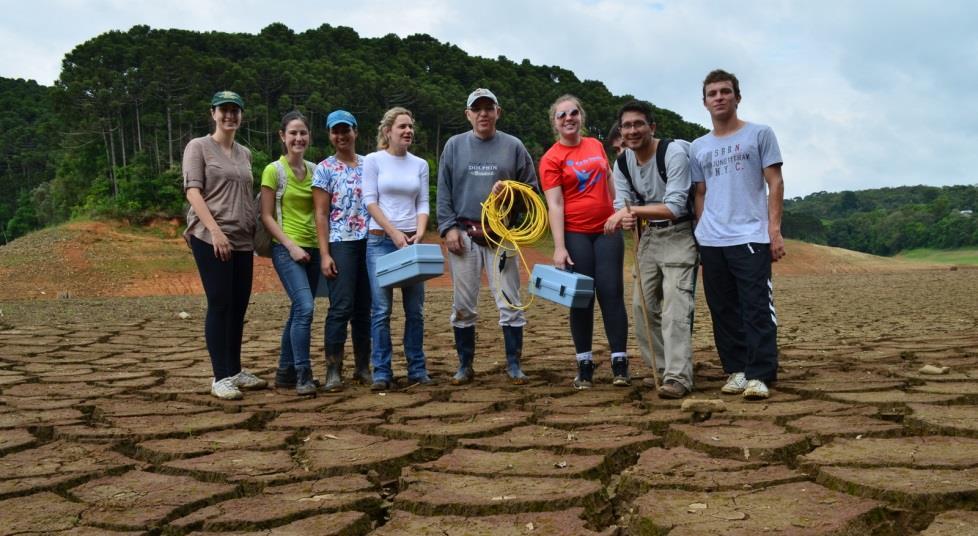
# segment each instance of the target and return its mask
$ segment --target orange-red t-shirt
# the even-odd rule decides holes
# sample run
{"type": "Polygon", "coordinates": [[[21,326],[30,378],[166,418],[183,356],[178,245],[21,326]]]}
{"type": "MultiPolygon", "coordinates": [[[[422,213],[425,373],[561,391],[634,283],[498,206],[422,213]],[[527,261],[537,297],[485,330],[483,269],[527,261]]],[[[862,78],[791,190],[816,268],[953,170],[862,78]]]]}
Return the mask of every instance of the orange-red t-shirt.
{"type": "Polygon", "coordinates": [[[543,191],[556,187],[561,187],[564,201],[564,213],[565,231],[590,234],[603,232],[604,222],[614,213],[609,184],[609,167],[602,144],[595,138],[584,137],[579,145],[571,147],[556,143],[542,156],[539,177],[543,191]]]}

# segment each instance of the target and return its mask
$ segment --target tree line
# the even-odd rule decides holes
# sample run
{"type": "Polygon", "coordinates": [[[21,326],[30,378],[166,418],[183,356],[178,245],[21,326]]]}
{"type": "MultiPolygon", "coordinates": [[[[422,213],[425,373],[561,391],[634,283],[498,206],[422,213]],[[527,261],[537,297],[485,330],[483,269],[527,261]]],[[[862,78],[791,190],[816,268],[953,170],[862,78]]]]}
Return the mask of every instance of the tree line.
{"type": "Polygon", "coordinates": [[[978,206],[978,186],[962,185],[941,187],[913,186],[833,193],[819,192],[803,197],[786,200],[783,219],[783,233],[786,237],[880,255],[892,255],[904,250],[919,248],[951,249],[978,245],[978,217],[973,213],[978,206]]]}
{"type": "MultiPolygon", "coordinates": [[[[465,97],[475,87],[489,87],[499,97],[504,110],[499,128],[522,139],[537,160],[554,140],[546,110],[557,96],[569,92],[581,98],[587,110],[590,135],[604,139],[618,107],[633,96],[612,94],[600,81],[580,80],[573,72],[556,66],[534,65],[525,59],[518,63],[503,56],[493,59],[471,56],[459,48],[425,35],[362,38],[351,28],[326,25],[299,34],[277,22],[254,34],[151,29],[148,25],[104,33],[76,47],[63,58],[61,76],[52,88],[29,81],[0,78],[0,183],[7,195],[0,199],[0,229],[4,243],[27,232],[77,216],[105,216],[139,220],[183,215],[184,205],[179,167],[185,143],[210,131],[209,100],[216,90],[229,89],[240,93],[246,102],[244,121],[237,140],[252,150],[256,180],[264,166],[282,152],[276,132],[283,113],[297,108],[311,120],[314,138],[306,157],[317,161],[331,153],[323,118],[339,106],[355,113],[361,126],[357,149],[362,155],[374,150],[375,125],[390,106],[405,106],[414,112],[418,126],[414,151],[435,169],[440,150],[449,136],[470,129],[463,113],[465,97]]],[[[692,140],[707,131],[666,109],[655,109],[660,135],[692,140]]]]}

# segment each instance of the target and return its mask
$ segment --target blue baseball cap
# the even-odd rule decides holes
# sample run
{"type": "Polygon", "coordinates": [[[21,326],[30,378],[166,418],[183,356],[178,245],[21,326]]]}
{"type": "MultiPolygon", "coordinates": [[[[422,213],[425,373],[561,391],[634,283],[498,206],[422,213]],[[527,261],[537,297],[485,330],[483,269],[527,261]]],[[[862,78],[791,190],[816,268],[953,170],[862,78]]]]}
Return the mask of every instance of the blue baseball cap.
{"type": "Polygon", "coordinates": [[[330,129],[339,124],[348,124],[353,128],[357,128],[357,122],[354,116],[349,112],[341,109],[337,109],[329,114],[326,119],[326,126],[330,129]]]}

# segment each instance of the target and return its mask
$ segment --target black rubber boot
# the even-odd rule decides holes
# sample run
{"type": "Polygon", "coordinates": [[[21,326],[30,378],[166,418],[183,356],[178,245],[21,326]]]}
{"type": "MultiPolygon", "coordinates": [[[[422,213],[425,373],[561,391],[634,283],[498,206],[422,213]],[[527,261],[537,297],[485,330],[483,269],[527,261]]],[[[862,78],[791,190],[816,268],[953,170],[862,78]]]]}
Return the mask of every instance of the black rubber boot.
{"type": "Polygon", "coordinates": [[[343,353],[332,355],[326,355],[326,377],[324,387],[325,392],[334,392],[339,390],[343,387],[342,374],[342,369],[343,353]]]}
{"type": "Polygon", "coordinates": [[[474,377],[474,372],[472,365],[474,359],[475,347],[475,326],[464,328],[455,327],[454,330],[456,348],[459,360],[459,367],[457,372],[451,379],[451,385],[462,385],[471,382],[474,377]]]}
{"type": "Polygon", "coordinates": [[[520,363],[523,345],[523,326],[503,326],[504,343],[506,355],[507,367],[507,373],[511,381],[515,385],[523,385],[529,382],[529,378],[522,372],[520,363]]]}
{"type": "Polygon", "coordinates": [[[297,375],[295,367],[289,367],[281,368],[281,367],[277,369],[275,377],[275,387],[278,388],[287,389],[294,388],[296,385],[297,375]]]}
{"type": "Polygon", "coordinates": [[[295,386],[297,395],[304,396],[315,395],[317,391],[317,386],[313,379],[311,368],[307,367],[300,367],[295,369],[296,375],[296,382],[295,386]]]}
{"type": "Polygon", "coordinates": [[[353,377],[353,382],[363,385],[372,385],[372,376],[370,368],[370,362],[371,346],[369,340],[358,344],[354,339],[353,348],[355,369],[353,377]]]}
{"type": "Polygon", "coordinates": [[[574,387],[578,389],[590,389],[593,385],[593,380],[594,364],[592,360],[580,360],[578,363],[578,374],[574,381],[574,387]]]}

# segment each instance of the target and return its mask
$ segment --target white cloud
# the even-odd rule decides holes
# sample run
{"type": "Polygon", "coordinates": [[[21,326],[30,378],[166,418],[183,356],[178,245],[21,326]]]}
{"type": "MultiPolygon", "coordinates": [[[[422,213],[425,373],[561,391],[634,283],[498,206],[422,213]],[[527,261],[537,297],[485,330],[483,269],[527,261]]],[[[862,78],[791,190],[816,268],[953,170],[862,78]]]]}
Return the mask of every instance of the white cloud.
{"type": "Polygon", "coordinates": [[[719,66],[738,74],[745,96],[739,113],[746,119],[773,126],[785,157],[786,195],[910,184],[977,183],[978,179],[966,163],[978,141],[978,103],[970,96],[978,82],[978,11],[967,1],[947,0],[940,3],[831,0],[817,3],[751,1],[735,4],[700,1],[565,0],[553,1],[502,0],[482,5],[450,0],[422,0],[399,4],[370,0],[360,2],[298,1],[285,5],[252,0],[236,1],[177,0],[164,3],[115,0],[45,0],[8,6],[0,26],[0,75],[33,78],[48,85],[57,77],[62,56],[75,46],[109,29],[125,30],[134,25],[255,33],[272,22],[281,22],[298,32],[326,23],[353,27],[362,37],[426,33],[474,54],[565,67],[584,79],[602,80],[615,94],[630,93],[681,114],[685,119],[707,125],[710,121],[700,102],[700,81],[708,71],[719,66]]]}

